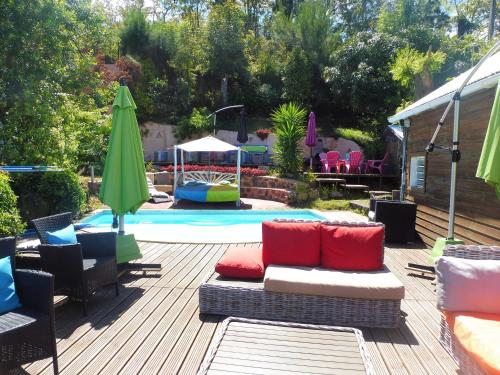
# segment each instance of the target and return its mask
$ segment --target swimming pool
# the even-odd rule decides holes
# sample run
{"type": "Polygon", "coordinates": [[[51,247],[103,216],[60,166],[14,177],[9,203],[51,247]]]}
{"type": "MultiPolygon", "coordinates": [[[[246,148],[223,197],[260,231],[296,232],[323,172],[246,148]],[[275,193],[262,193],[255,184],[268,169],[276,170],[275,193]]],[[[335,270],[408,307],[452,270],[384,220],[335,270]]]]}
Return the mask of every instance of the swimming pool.
{"type": "MultiPolygon", "coordinates": [[[[277,218],[292,219],[321,220],[326,218],[310,210],[139,210],[135,215],[129,214],[125,215],[125,225],[187,225],[199,227],[216,227],[236,225],[259,225],[264,221],[270,221],[277,218]]],[[[103,210],[82,220],[82,222],[99,227],[110,227],[112,223],[113,217],[111,210],[103,210]]]]}

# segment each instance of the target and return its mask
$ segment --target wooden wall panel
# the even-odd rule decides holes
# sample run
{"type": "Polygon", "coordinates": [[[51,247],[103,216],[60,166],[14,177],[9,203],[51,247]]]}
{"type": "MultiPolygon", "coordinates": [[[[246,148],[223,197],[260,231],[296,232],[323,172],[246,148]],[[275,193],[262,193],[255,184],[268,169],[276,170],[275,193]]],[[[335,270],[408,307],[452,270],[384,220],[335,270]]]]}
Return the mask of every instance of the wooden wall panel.
{"type": "MultiPolygon", "coordinates": [[[[455,237],[472,244],[493,244],[500,245],[500,201],[496,196],[493,188],[475,176],[495,94],[495,89],[488,89],[477,93],[470,97],[465,97],[461,104],[460,125],[460,140],[461,160],[458,165],[455,237]]],[[[427,156],[426,167],[426,191],[408,191],[408,198],[418,204],[416,228],[422,239],[427,245],[432,246],[437,237],[447,237],[451,157],[449,152],[436,150],[427,156]]],[[[425,155],[425,148],[431,138],[445,106],[443,106],[411,118],[411,126],[409,131],[407,177],[409,187],[409,170],[411,157],[425,155]]],[[[446,119],[445,124],[436,140],[436,145],[450,146],[452,139],[453,109],[446,119]]]]}

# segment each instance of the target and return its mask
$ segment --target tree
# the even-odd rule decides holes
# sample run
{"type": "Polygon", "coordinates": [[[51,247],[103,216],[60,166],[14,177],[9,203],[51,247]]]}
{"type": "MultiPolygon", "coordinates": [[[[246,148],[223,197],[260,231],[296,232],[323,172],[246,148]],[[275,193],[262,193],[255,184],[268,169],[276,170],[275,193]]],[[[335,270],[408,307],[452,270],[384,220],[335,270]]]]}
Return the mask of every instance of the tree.
{"type": "Polygon", "coordinates": [[[397,51],[395,59],[391,66],[391,72],[395,80],[400,82],[403,86],[409,89],[413,92],[415,99],[419,99],[434,89],[433,75],[441,69],[446,59],[446,54],[441,51],[433,52],[430,48],[426,53],[422,53],[407,46],[397,51]]]}
{"type": "Polygon", "coordinates": [[[247,80],[248,68],[248,61],[244,52],[244,42],[243,25],[244,19],[242,11],[234,1],[230,0],[222,4],[217,4],[212,7],[208,18],[207,31],[207,50],[208,72],[221,83],[221,94],[224,95],[224,86],[233,83],[229,81],[243,82],[247,80]]]}
{"type": "Polygon", "coordinates": [[[293,49],[285,66],[283,74],[283,85],[284,91],[283,95],[285,99],[298,103],[302,105],[307,105],[311,103],[313,90],[313,68],[311,63],[303,51],[296,47],[293,49]]]}
{"type": "Polygon", "coordinates": [[[121,50],[123,54],[131,54],[137,56],[145,57],[147,55],[150,36],[150,27],[146,19],[145,13],[140,9],[135,7],[128,10],[126,14],[121,32],[121,50]]]}
{"type": "Polygon", "coordinates": [[[102,35],[97,35],[91,30],[99,30],[103,23],[102,15],[94,12],[86,2],[65,3],[46,0],[35,0],[30,2],[9,1],[0,3],[0,12],[3,18],[0,24],[0,86],[0,123],[2,130],[0,137],[3,144],[1,152],[2,162],[12,164],[53,164],[75,168],[79,165],[78,154],[83,142],[78,135],[78,129],[85,128],[92,132],[99,126],[93,121],[104,116],[95,103],[101,96],[98,88],[106,90],[97,74],[92,68],[95,63],[95,56],[102,47],[102,35]]]}
{"type": "Polygon", "coordinates": [[[381,125],[386,125],[387,115],[393,112],[400,103],[400,88],[398,83],[394,81],[388,67],[390,61],[397,49],[401,47],[401,42],[396,38],[379,33],[363,32],[349,39],[332,55],[331,65],[324,70],[324,76],[330,88],[332,96],[332,107],[336,108],[336,113],[332,114],[338,127],[353,127],[376,132],[381,125]]]}

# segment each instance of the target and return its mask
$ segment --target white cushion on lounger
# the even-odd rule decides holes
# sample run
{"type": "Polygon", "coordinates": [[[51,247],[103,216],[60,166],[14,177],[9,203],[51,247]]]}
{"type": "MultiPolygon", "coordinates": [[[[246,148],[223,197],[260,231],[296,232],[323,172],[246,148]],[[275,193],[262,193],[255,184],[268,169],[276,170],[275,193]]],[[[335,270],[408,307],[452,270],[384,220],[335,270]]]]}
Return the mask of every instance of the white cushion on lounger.
{"type": "Polygon", "coordinates": [[[271,265],[267,267],[264,278],[264,289],[268,291],[289,293],[351,298],[372,299],[400,300],[404,298],[404,285],[386,268],[379,271],[362,272],[352,271],[346,271],[318,268],[271,265]]]}

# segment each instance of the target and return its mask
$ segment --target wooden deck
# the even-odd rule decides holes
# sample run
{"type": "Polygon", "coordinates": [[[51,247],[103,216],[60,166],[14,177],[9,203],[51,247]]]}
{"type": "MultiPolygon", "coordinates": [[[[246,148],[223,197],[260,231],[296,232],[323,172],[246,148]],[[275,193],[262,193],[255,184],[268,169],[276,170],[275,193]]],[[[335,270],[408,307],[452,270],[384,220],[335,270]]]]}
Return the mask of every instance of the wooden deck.
{"type": "MultiPolygon", "coordinates": [[[[161,262],[163,269],[161,273],[143,276],[139,273],[122,277],[122,285],[119,297],[115,297],[113,287],[102,291],[89,302],[89,317],[83,317],[80,304],[68,303],[56,308],[56,318],[60,374],[195,374],[222,319],[216,316],[199,316],[197,287],[229,245],[225,244],[174,244],[140,243],[144,256],[143,262],[161,262]]],[[[408,262],[425,262],[428,250],[387,248],[385,261],[388,266],[406,286],[406,297],[402,305],[407,321],[398,329],[363,329],[364,336],[377,374],[454,374],[458,370],[452,359],[438,343],[439,315],[435,307],[434,287],[429,280],[408,276],[403,267],[408,262]]],[[[38,374],[52,374],[52,368],[49,359],[25,366],[24,370],[11,373],[38,374]]],[[[257,244],[249,244],[245,246],[260,246],[257,244]]]]}

